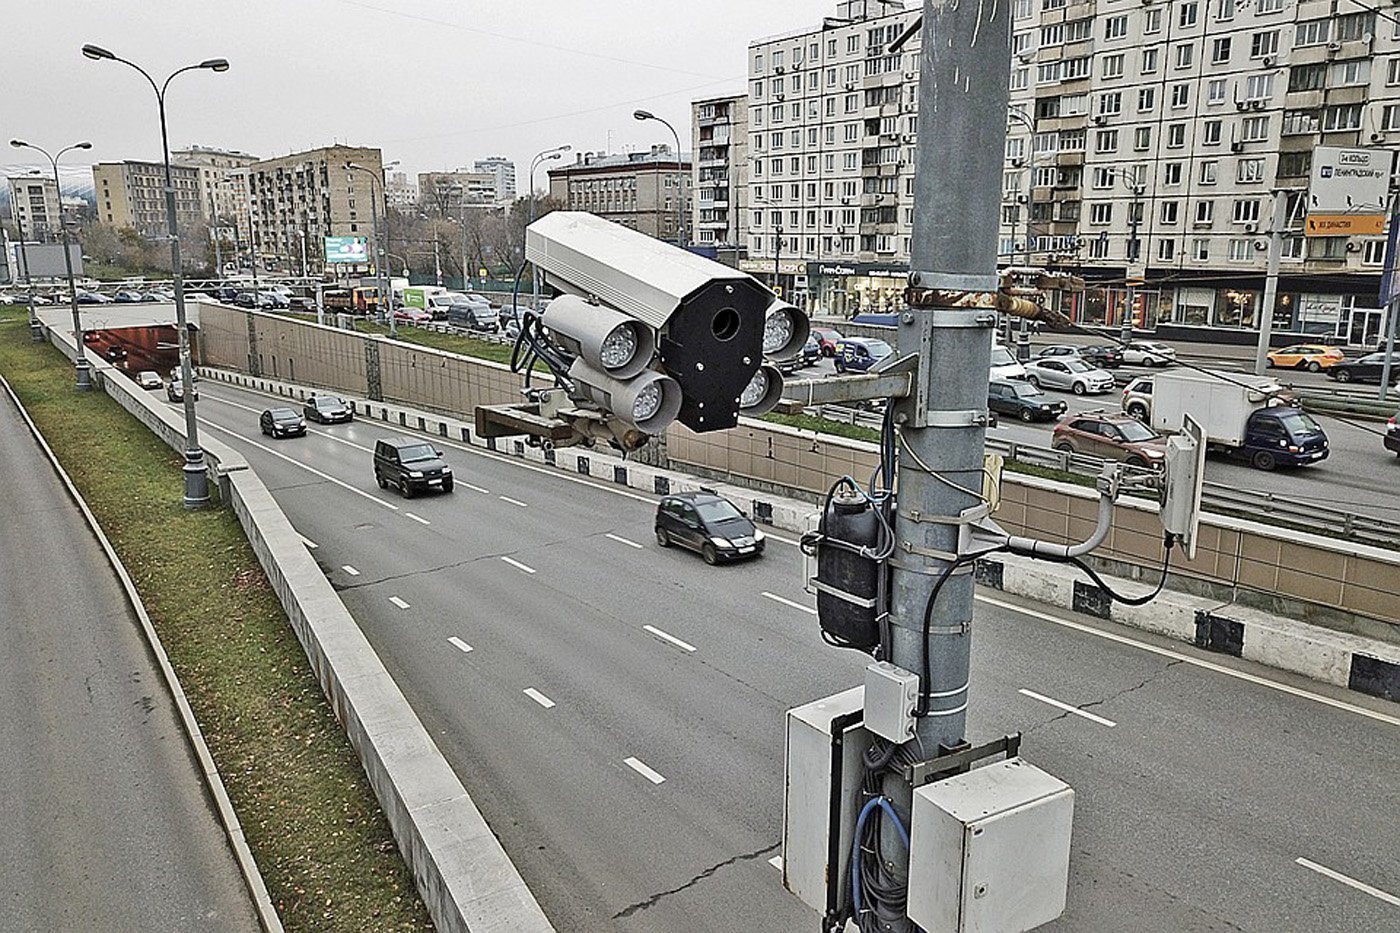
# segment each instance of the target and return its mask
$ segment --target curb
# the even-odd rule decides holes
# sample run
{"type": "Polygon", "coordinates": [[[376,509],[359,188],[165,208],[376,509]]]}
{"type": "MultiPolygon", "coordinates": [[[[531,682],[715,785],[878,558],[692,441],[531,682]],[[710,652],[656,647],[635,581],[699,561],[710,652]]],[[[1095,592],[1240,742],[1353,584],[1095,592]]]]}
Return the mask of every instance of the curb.
{"type": "Polygon", "coordinates": [[[134,583],[93,513],[7,381],[0,375],[0,385],[23,419],[100,545],[119,581],[140,623],[143,634],[171,695],[187,739],[199,765],[203,779],[229,843],[262,928],[267,933],[280,933],[284,928],[271,900],[202,732],[134,583]]]}
{"type": "MultiPolygon", "coordinates": [[[[1165,589],[1149,606],[1131,607],[1115,603],[1095,585],[1048,564],[1014,556],[1000,555],[978,561],[978,582],[983,586],[1192,644],[1201,649],[1238,657],[1377,698],[1400,702],[1400,646],[1271,615],[1239,604],[1209,600],[1165,589]]],[[[621,459],[606,452],[578,447],[544,450],[517,438],[483,439],[476,434],[474,425],[456,418],[390,403],[347,398],[355,413],[392,426],[414,430],[573,474],[606,480],[653,496],[684,491],[711,490],[750,505],[755,522],[790,532],[804,533],[815,507],[801,501],[621,459]]],[[[302,401],[315,391],[341,392],[335,389],[317,390],[276,380],[211,368],[200,368],[202,377],[253,390],[302,401]]],[[[1101,574],[1116,591],[1133,591],[1134,581],[1101,574]]]]}

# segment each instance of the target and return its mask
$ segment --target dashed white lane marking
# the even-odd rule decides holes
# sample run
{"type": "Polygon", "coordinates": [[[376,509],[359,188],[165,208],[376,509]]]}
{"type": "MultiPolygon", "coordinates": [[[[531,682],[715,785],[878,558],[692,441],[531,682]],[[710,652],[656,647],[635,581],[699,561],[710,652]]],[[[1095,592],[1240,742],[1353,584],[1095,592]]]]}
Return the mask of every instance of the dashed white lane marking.
{"type": "Polygon", "coordinates": [[[666,779],[665,777],[649,767],[635,757],[629,757],[623,762],[628,766],[655,784],[663,783],[666,779]]]}
{"type": "Polygon", "coordinates": [[[978,594],[975,599],[979,602],[1121,644],[1131,646],[1176,661],[1265,687],[1394,726],[1400,726],[1400,717],[1390,715],[1318,694],[1115,633],[1099,629],[1050,614],[985,595],[978,594]]]}
{"type": "Polygon", "coordinates": [[[781,871],[784,864],[782,855],[772,857],[768,860],[768,864],[781,871]]]}
{"type": "Polygon", "coordinates": [[[299,536],[307,548],[313,550],[317,549],[318,545],[303,535],[298,534],[299,536]]]}
{"type": "Polygon", "coordinates": [[[453,636],[448,638],[449,643],[460,650],[464,653],[470,653],[473,649],[472,647],[456,636],[453,636]]]}
{"type": "Polygon", "coordinates": [[[1400,897],[1389,893],[1314,862],[1305,858],[1300,857],[1295,859],[1295,863],[1334,880],[1342,883],[1396,907],[1400,907],[1400,897]]]}
{"type": "Polygon", "coordinates": [[[236,432],[203,419],[198,419],[206,426],[236,438],[271,455],[290,463],[310,473],[390,510],[399,512],[399,507],[361,490],[350,484],[310,466],[296,459],[250,439],[236,432]]]}
{"type": "Polygon", "coordinates": [[[657,628],[651,625],[644,625],[643,629],[656,637],[668,642],[681,649],[688,652],[696,652],[696,647],[657,628]]]}
{"type": "Polygon", "coordinates": [[[528,574],[535,574],[536,570],[524,564],[509,557],[502,556],[500,559],[504,562],[528,574]]]}
{"type": "Polygon", "coordinates": [[[361,571],[350,565],[342,565],[341,569],[347,574],[351,576],[359,576],[361,571]]]}
{"type": "Polygon", "coordinates": [[[456,484],[476,492],[484,494],[490,494],[488,489],[469,483],[463,481],[459,480],[456,480],[456,484]]]}
{"type": "Polygon", "coordinates": [[[816,609],[788,599],[770,592],[765,591],[761,594],[765,597],[784,605],[807,613],[813,615],[818,614],[816,609]]]}
{"type": "Polygon", "coordinates": [[[426,519],[409,512],[405,512],[406,517],[419,523],[425,525],[431,525],[430,521],[426,519]]]}
{"type": "Polygon", "coordinates": [[[605,537],[611,540],[636,549],[642,549],[643,545],[611,533],[606,533],[605,537]]]}
{"type": "Polygon", "coordinates": [[[526,688],[523,693],[544,708],[548,709],[552,708],[557,704],[539,691],[534,688],[526,688]]]}
{"type": "Polygon", "coordinates": [[[528,507],[528,504],[522,501],[505,496],[497,496],[500,500],[516,506],[524,508],[528,507]]]}
{"type": "Polygon", "coordinates": [[[1116,727],[1116,722],[1090,713],[1073,706],[1032,691],[1025,689],[1021,689],[1017,691],[1023,695],[1064,711],[1108,727],[1116,727]]]}
{"type": "Polygon", "coordinates": [[[409,604],[397,596],[392,596],[388,600],[399,609],[405,610],[410,608],[410,604],[409,604]]]}

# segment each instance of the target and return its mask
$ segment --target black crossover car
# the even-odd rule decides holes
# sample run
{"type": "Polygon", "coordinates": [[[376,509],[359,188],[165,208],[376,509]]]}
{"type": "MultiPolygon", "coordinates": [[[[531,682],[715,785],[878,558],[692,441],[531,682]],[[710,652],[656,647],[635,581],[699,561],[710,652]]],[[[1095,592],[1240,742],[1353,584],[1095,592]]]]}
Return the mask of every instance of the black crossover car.
{"type": "Polygon", "coordinates": [[[260,417],[260,428],[262,433],[274,438],[296,436],[304,436],[306,432],[306,423],[300,414],[292,408],[279,407],[263,411],[260,417]]]}
{"type": "Polygon", "coordinates": [[[659,504],[655,521],[655,534],[658,544],[663,547],[679,544],[699,552],[707,563],[716,564],[720,561],[761,555],[765,545],[765,535],[745,515],[728,500],[716,494],[699,492],[688,492],[665,496],[659,504]]]}
{"type": "Polygon", "coordinates": [[[322,423],[330,423],[349,422],[353,420],[353,408],[343,399],[334,395],[312,395],[305,403],[303,407],[303,414],[306,419],[322,423]]]}
{"type": "Polygon", "coordinates": [[[434,489],[447,493],[452,491],[454,483],[451,469],[442,458],[442,454],[431,444],[422,440],[402,438],[378,439],[374,452],[374,470],[376,480],[380,488],[396,487],[405,498],[411,498],[419,492],[434,489]]]}
{"type": "Polygon", "coordinates": [[[1012,416],[1026,422],[1055,420],[1065,412],[1066,406],[1063,401],[1054,401],[1036,386],[1020,380],[999,380],[990,382],[988,389],[988,404],[991,411],[1012,416]]]}

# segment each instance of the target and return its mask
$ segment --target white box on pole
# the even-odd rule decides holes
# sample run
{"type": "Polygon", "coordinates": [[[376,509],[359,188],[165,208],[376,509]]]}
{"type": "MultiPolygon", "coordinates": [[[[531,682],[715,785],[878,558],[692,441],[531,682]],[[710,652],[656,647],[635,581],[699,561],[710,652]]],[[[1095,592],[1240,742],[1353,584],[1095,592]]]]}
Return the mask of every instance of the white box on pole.
{"type": "Polygon", "coordinates": [[[1017,933],[1032,929],[1061,915],[1066,904],[1074,794],[1067,784],[1017,757],[916,788],[911,819],[908,917],[928,933],[1017,933]]]}

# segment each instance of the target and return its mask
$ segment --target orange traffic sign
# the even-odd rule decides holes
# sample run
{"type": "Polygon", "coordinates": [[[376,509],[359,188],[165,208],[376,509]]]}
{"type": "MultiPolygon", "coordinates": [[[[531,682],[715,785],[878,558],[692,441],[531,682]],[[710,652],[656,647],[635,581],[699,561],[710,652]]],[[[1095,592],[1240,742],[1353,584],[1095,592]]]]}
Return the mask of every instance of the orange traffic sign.
{"type": "Polygon", "coordinates": [[[1305,232],[1307,236],[1380,235],[1384,233],[1385,216],[1380,214],[1309,214],[1306,219],[1305,232]]]}

